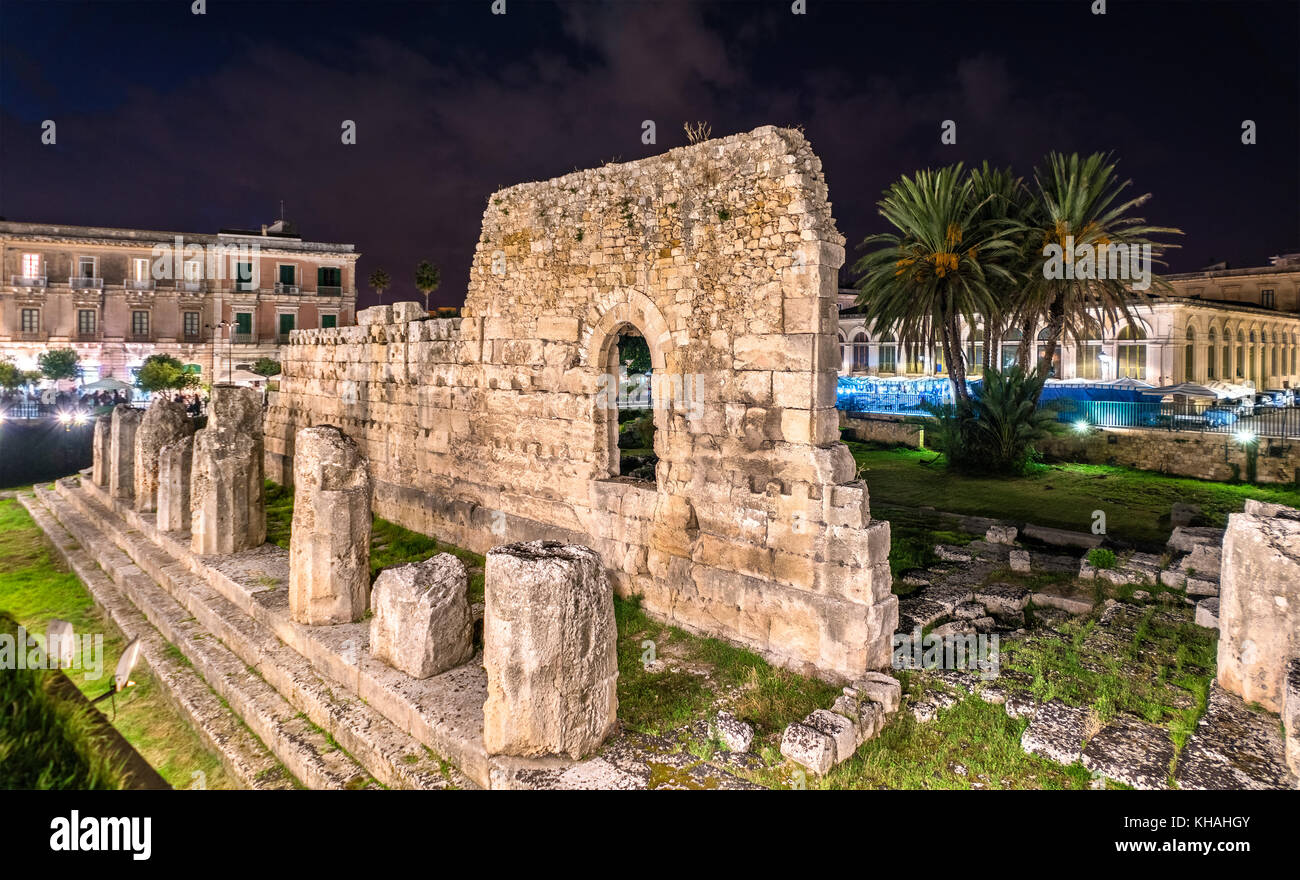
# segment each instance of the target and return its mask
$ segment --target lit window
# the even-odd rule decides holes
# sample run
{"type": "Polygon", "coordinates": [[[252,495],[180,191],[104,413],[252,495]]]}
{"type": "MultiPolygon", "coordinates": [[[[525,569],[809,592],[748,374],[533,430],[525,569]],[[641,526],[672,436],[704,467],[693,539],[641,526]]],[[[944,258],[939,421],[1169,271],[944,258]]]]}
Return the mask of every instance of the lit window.
{"type": "Polygon", "coordinates": [[[41,258],[39,254],[31,253],[24,253],[22,256],[22,270],[24,278],[32,279],[40,277],[41,263],[41,258]]]}

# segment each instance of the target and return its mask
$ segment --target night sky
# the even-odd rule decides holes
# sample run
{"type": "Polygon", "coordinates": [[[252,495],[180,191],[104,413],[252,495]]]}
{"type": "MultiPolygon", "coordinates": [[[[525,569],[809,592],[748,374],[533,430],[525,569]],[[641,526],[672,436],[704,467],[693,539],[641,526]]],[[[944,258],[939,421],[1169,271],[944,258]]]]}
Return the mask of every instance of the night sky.
{"type": "MultiPolygon", "coordinates": [[[[80,3],[0,1],[0,217],[17,220],[207,232],[223,227],[256,228],[284,212],[307,239],[353,242],[361,252],[360,280],[380,265],[395,279],[386,301],[418,298],[411,277],[419,259],[433,259],[444,268],[436,303],[460,304],[486,200],[499,187],[619,160],[633,160],[685,144],[682,122],[707,120],[715,137],[770,124],[802,126],[823,163],[838,226],[849,242],[849,264],[862,237],[883,229],[874,204],[890,181],[921,166],[987,159],[1027,174],[1046,151],[1114,151],[1135,193],[1152,192],[1147,219],[1185,230],[1168,270],[1191,271],[1213,260],[1261,266],[1271,254],[1300,250],[1300,3],[1146,3],[1109,0],[1106,16],[1092,15],[1090,0],[1027,3],[807,2],[807,15],[791,15],[789,2],[507,2],[507,15],[491,15],[491,0],[445,2],[207,2],[207,15],[192,15],[190,1],[80,3]],[[939,143],[944,119],[957,122],[957,146],[939,143]],[[58,145],[41,145],[41,122],[56,121],[58,145]],[[339,142],[344,119],[357,122],[357,145],[339,142]],[[1245,118],[1258,124],[1258,144],[1240,143],[1245,118]],[[643,145],[641,122],[656,120],[658,144],[643,145]]],[[[362,304],[374,301],[362,282],[362,304]]]]}

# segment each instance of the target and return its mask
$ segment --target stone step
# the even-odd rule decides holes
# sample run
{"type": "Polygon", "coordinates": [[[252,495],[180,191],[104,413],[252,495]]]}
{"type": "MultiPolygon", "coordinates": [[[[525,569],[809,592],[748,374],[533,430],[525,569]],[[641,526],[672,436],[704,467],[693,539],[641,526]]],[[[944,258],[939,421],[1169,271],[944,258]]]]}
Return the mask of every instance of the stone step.
{"type": "Polygon", "coordinates": [[[35,496],[23,493],[17,498],[49,538],[56,552],[87,588],[96,604],[127,638],[140,638],[142,659],[149,666],[169,700],[190,722],[198,735],[219,758],[234,780],[243,788],[257,790],[292,789],[295,784],[287,769],[234,714],[196,671],[167,650],[170,643],[118,589],[95,560],[35,496]]]}
{"type": "Polygon", "coordinates": [[[345,689],[316,675],[303,659],[278,642],[276,638],[135,532],[126,529],[111,512],[79,490],[72,479],[58,482],[58,495],[41,489],[40,498],[82,544],[168,640],[179,648],[214,688],[308,788],[374,788],[376,779],[388,787],[445,788],[450,784],[437,758],[377,715],[345,689]]]}
{"type": "Polygon", "coordinates": [[[424,680],[415,680],[369,655],[369,621],[331,626],[304,626],[293,621],[288,610],[288,552],[272,545],[221,557],[193,555],[186,533],[158,531],[151,514],[141,514],[110,499],[104,489],[87,480],[67,479],[56,482],[56,490],[79,508],[160,583],[185,575],[195,582],[174,592],[184,605],[202,595],[201,605],[213,604],[208,597],[224,599],[223,612],[210,621],[196,610],[192,612],[212,628],[247,664],[264,672],[276,687],[365,764],[367,745],[350,741],[356,731],[387,730],[408,735],[461,772],[456,784],[486,787],[527,763],[518,759],[493,759],[501,766],[492,767],[483,744],[483,705],[486,698],[486,674],[479,655],[460,667],[424,680]],[[344,695],[371,714],[363,723],[355,718],[335,719],[337,712],[317,711],[315,698],[292,695],[303,681],[329,681],[328,693],[344,695]],[[289,665],[304,671],[287,677],[279,670],[289,665]]]}

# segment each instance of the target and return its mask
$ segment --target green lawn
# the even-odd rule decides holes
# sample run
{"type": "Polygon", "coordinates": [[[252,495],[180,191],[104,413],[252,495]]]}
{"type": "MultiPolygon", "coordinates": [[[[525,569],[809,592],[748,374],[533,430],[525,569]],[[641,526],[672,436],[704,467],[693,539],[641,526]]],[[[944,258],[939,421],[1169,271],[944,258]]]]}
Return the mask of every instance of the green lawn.
{"type": "Polygon", "coordinates": [[[978,477],[949,472],[934,451],[881,447],[848,441],[862,478],[867,482],[873,507],[913,509],[926,506],[942,511],[996,518],[1087,532],[1091,530],[1094,510],[1105,511],[1108,536],[1142,546],[1164,545],[1171,529],[1169,518],[1171,504],[1181,501],[1201,505],[1206,525],[1224,526],[1229,513],[1241,510],[1248,498],[1300,507],[1300,492],[1293,486],[1276,487],[1202,481],[1110,466],[1068,463],[1039,465],[1026,477],[978,477]]]}
{"type": "MultiPolygon", "coordinates": [[[[113,669],[127,641],[117,627],[94,606],[93,599],[77,577],[59,564],[40,529],[15,499],[0,499],[0,609],[9,612],[16,620],[42,639],[49,620],[56,617],[70,621],[77,633],[104,634],[103,673],[98,679],[88,681],[82,670],[70,670],[69,677],[88,697],[100,696],[111,682],[113,669]]],[[[208,750],[185,720],[174,709],[151,670],[141,663],[131,677],[137,684],[116,698],[116,716],[101,703],[121,735],[175,788],[191,788],[201,782],[208,790],[237,787],[215,754],[208,750]]]]}

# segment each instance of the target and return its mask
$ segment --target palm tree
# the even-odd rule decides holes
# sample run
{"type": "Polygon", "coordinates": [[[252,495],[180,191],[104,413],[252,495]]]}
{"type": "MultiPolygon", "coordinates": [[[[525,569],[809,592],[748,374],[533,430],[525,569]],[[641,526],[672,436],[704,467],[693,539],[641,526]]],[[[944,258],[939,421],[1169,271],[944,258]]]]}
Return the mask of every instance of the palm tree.
{"type": "Polygon", "coordinates": [[[368,283],[377,294],[381,305],[383,304],[383,297],[384,293],[391,285],[391,281],[388,273],[383,268],[376,268],[369,277],[368,283]]]}
{"type": "Polygon", "coordinates": [[[440,283],[440,270],[436,265],[426,259],[418,264],[415,274],[415,285],[424,295],[425,312],[428,311],[430,293],[437,289],[440,283]]]}
{"type": "MultiPolygon", "coordinates": [[[[1036,192],[1024,225],[1016,231],[1035,252],[1016,311],[1019,318],[1033,328],[1041,321],[1047,332],[1040,370],[1047,370],[1063,337],[1076,340],[1087,338],[1098,329],[1098,316],[1112,326],[1132,318],[1131,305],[1147,302],[1145,291],[1134,289],[1130,280],[1118,277],[1086,278],[1049,278],[1049,248],[1058,245],[1067,264],[1074,265],[1074,249],[1086,246],[1104,250],[1110,245],[1126,245],[1129,249],[1150,246],[1151,262],[1163,264],[1158,258],[1168,246],[1148,238],[1155,233],[1182,234],[1180,229],[1147,225],[1144,219],[1130,214],[1150,199],[1150,193],[1123,201],[1119,198],[1132,181],[1119,181],[1115,173],[1116,164],[1105,154],[1095,153],[1082,160],[1077,153],[1067,156],[1053,152],[1034,172],[1036,192]]],[[[1153,277],[1152,284],[1166,289],[1167,283],[1153,277]]]]}
{"type": "Polygon", "coordinates": [[[853,269],[860,274],[858,303],[863,306],[868,321],[878,328],[890,327],[904,345],[926,344],[938,336],[957,404],[970,404],[961,349],[960,320],[973,327],[976,316],[1001,313],[996,293],[1016,280],[1005,264],[1015,254],[1015,244],[1005,236],[1005,225],[987,208],[991,196],[981,196],[971,175],[965,174],[961,164],[919,171],[892,184],[878,204],[881,215],[899,231],[869,236],[860,247],[884,246],[861,257],[853,269]]]}
{"type": "Polygon", "coordinates": [[[1025,217],[1030,205],[1030,195],[1023,178],[1017,177],[1010,168],[995,169],[986,162],[979,168],[973,168],[970,173],[974,191],[973,197],[981,204],[976,222],[991,224],[993,228],[1005,230],[1008,240],[1015,245],[1015,250],[1004,253],[1000,263],[1006,271],[988,279],[994,294],[994,308],[983,316],[985,332],[985,369],[1001,369],[1001,351],[1004,334],[1012,328],[1016,318],[1015,311],[1022,289],[1025,275],[1031,265],[1036,265],[1022,235],[1018,240],[1011,230],[1023,227],[1025,217]]]}

